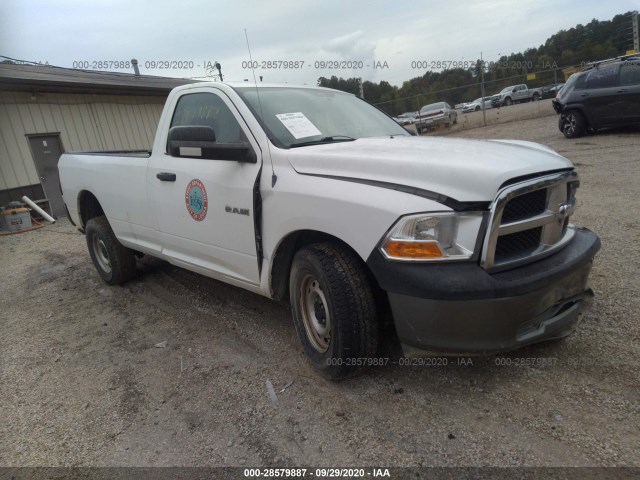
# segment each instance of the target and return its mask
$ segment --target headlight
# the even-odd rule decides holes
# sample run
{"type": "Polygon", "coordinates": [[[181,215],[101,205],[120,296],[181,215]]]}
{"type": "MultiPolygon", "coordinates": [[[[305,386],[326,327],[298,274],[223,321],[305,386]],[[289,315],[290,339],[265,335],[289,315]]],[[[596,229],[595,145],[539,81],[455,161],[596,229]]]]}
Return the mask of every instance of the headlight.
{"type": "Polygon", "coordinates": [[[407,261],[426,261],[465,260],[470,259],[473,255],[483,218],[483,212],[473,212],[451,213],[447,212],[410,215],[400,218],[383,239],[380,245],[381,252],[387,259],[407,261]]]}

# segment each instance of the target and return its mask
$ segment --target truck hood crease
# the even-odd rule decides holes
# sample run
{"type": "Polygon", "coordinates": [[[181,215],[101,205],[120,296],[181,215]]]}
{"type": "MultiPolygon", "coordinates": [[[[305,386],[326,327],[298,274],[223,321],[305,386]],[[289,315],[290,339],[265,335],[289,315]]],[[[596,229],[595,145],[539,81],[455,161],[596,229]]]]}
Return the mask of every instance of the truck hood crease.
{"type": "Polygon", "coordinates": [[[305,147],[288,151],[288,160],[297,173],[330,177],[348,180],[364,180],[372,184],[400,185],[445,196],[459,202],[487,202],[493,200],[501,185],[512,178],[550,171],[573,168],[571,162],[543,145],[523,141],[454,139],[438,137],[381,137],[359,139],[355,141],[305,147]]]}

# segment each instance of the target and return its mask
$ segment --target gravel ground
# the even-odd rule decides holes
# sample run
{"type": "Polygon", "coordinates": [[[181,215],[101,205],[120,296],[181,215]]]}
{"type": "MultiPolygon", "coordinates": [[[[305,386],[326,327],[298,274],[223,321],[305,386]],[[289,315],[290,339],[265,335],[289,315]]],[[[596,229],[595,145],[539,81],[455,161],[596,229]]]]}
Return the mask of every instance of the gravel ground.
{"type": "MultiPolygon", "coordinates": [[[[572,141],[563,139],[552,116],[463,131],[454,135],[481,138],[515,138],[545,143],[574,161],[582,178],[576,222],[599,233],[603,244],[590,277],[596,300],[577,332],[563,341],[529,347],[502,357],[473,358],[473,365],[460,365],[453,359],[438,367],[405,367],[389,364],[342,383],[327,383],[307,366],[287,308],[263,298],[149,258],[140,263],[140,277],[122,287],[109,287],[103,284],[91,263],[83,237],[64,221],[37,231],[0,238],[0,267],[2,274],[0,305],[0,466],[8,466],[468,466],[640,466],[639,257],[640,131],[613,131],[572,141]],[[278,403],[272,404],[267,393],[267,379],[276,387],[278,403]],[[516,365],[523,357],[537,359],[537,365],[516,365]]],[[[392,338],[383,353],[396,362],[399,352],[392,338]]]]}

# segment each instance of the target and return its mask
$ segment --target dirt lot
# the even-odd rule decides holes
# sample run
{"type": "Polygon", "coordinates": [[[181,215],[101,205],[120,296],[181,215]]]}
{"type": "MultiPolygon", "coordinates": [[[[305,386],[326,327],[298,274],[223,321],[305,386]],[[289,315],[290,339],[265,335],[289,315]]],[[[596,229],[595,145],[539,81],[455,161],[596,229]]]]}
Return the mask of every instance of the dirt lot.
{"type": "MultiPolygon", "coordinates": [[[[472,365],[459,366],[454,358],[440,367],[404,367],[394,364],[374,369],[355,379],[335,384],[320,379],[306,364],[288,310],[272,301],[154,260],[143,260],[139,278],[122,287],[106,287],[92,266],[83,237],[64,221],[34,232],[0,238],[1,295],[0,310],[0,466],[130,466],[135,465],[178,466],[300,466],[640,466],[640,290],[639,265],[640,131],[615,131],[571,141],[563,139],[552,116],[470,130],[455,135],[484,138],[515,138],[545,143],[573,160],[582,178],[576,222],[597,231],[604,245],[595,262],[591,283],[597,297],[578,331],[564,341],[527,348],[503,357],[475,358],[472,365]],[[278,403],[272,404],[267,393],[267,379],[276,387],[278,403]],[[538,359],[538,364],[519,365],[526,358],[538,359]]],[[[390,339],[385,355],[398,360],[398,346],[390,339]]]]}

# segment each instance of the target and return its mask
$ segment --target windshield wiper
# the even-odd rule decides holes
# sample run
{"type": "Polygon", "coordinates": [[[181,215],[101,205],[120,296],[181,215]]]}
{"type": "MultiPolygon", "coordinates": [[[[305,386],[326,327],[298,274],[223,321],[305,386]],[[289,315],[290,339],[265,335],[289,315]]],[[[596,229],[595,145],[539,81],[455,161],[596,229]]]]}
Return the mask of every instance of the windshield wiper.
{"type": "Polygon", "coordinates": [[[327,136],[317,140],[301,142],[290,145],[290,148],[294,148],[298,147],[316,145],[332,143],[340,142],[355,141],[356,139],[348,136],[342,135],[336,135],[334,136],[327,136]]]}

